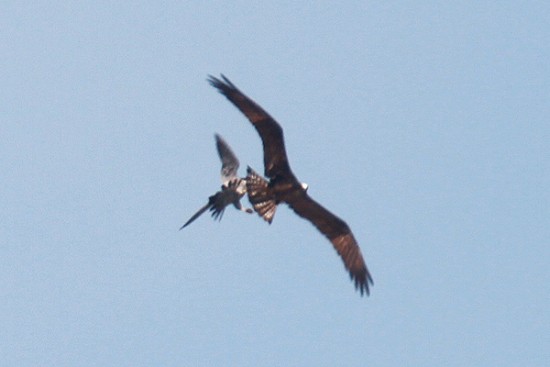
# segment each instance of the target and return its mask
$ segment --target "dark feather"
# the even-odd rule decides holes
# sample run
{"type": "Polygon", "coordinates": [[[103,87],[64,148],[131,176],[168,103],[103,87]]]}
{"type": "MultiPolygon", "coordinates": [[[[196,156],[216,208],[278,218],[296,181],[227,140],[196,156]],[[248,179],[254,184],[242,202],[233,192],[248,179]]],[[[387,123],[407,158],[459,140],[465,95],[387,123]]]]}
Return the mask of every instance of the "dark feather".
{"type": "Polygon", "coordinates": [[[234,201],[235,194],[230,190],[224,189],[226,190],[219,191],[213,195],[209,197],[208,203],[196,212],[180,229],[180,230],[184,228],[195,220],[201,215],[208,209],[212,212],[212,216],[214,219],[221,220],[226,206],[234,201]]]}
{"type": "Polygon", "coordinates": [[[211,205],[209,201],[208,203],[196,212],[184,225],[180,227],[180,231],[181,230],[190,224],[206,211],[210,206],[211,205]]]}
{"type": "Polygon", "coordinates": [[[257,130],[262,140],[264,151],[264,159],[265,175],[271,179],[279,175],[287,175],[292,174],[289,166],[285,148],[282,128],[271,116],[252,100],[245,95],[222,74],[223,81],[212,76],[209,76],[209,83],[216,88],[245,115],[257,130]]]}
{"type": "Polygon", "coordinates": [[[330,240],[335,249],[342,259],[346,268],[349,272],[350,276],[354,281],[356,288],[359,289],[361,294],[365,293],[369,295],[369,283],[373,284],[372,279],[367,269],[359,247],[348,225],[342,220],[333,214],[303,192],[303,194],[297,196],[291,201],[287,203],[299,216],[310,221],[322,234],[330,240]]]}

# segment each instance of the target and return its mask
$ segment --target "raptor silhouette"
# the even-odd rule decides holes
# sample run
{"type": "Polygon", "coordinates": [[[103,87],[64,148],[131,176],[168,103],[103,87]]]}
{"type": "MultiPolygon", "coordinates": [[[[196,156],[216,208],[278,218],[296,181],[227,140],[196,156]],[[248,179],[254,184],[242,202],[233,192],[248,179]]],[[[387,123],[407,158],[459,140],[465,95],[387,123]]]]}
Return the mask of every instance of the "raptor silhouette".
{"type": "Polygon", "coordinates": [[[229,146],[220,135],[215,134],[216,146],[222,165],[221,173],[222,183],[221,190],[209,197],[207,204],[197,211],[180,229],[181,230],[190,224],[208,209],[212,212],[212,217],[216,219],[221,220],[225,209],[228,205],[233,204],[235,208],[248,213],[253,213],[252,209],[243,207],[239,200],[246,194],[246,179],[238,177],[237,173],[239,166],[239,161],[229,146]]]}
{"type": "Polygon", "coordinates": [[[285,147],[282,127],[265,111],[256,103],[244,94],[222,74],[220,79],[209,75],[208,81],[246,116],[258,132],[263,144],[264,162],[264,172],[269,181],[265,179],[248,167],[246,181],[248,197],[256,212],[267,222],[271,223],[278,204],[285,203],[299,216],[311,222],[324,236],[328,238],[343,261],[344,265],[360,294],[369,294],[369,284],[373,284],[372,278],[366,266],[357,242],[348,225],[341,219],[326,209],[310,197],[307,193],[307,186],[296,178],[289,165],[285,147]]]}

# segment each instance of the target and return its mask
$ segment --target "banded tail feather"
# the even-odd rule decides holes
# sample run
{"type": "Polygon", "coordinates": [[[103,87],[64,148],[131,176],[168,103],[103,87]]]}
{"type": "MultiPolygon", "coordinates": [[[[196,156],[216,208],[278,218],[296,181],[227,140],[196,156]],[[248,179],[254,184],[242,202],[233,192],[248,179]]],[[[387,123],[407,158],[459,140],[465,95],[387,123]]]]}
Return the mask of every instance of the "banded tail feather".
{"type": "Polygon", "coordinates": [[[271,225],[277,206],[274,196],[268,184],[268,181],[259,175],[252,169],[248,166],[247,171],[247,178],[246,180],[248,197],[250,202],[253,206],[255,211],[266,221],[271,225]]]}

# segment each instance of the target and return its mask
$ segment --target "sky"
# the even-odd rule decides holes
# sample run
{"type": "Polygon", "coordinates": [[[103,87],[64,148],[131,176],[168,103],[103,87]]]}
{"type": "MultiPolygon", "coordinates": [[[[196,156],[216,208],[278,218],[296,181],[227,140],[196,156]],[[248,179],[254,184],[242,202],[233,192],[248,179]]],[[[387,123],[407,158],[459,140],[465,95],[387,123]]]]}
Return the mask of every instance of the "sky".
{"type": "Polygon", "coordinates": [[[0,137],[0,366],[547,366],[550,362],[550,87],[550,4],[545,1],[455,1],[245,2],[105,2],[6,1],[0,5],[0,137]],[[214,146],[214,133],[222,135],[239,158],[243,177],[247,165],[263,172],[262,142],[248,121],[205,80],[222,73],[278,120],[284,129],[288,158],[298,179],[309,184],[309,194],[348,223],[359,243],[375,283],[369,297],[359,297],[332,245],[312,226],[281,204],[270,226],[258,217],[228,208],[219,223],[205,214],[184,230],[177,229],[220,188],[220,163],[214,146]]]}

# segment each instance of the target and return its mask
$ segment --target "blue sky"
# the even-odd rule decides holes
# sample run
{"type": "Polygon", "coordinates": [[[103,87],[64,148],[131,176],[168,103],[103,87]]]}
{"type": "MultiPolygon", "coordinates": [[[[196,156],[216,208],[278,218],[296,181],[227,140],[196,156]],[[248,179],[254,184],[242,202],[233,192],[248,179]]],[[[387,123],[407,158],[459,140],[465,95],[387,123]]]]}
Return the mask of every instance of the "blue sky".
{"type": "Polygon", "coordinates": [[[550,62],[550,6],[546,1],[418,2],[277,3],[238,2],[4,2],[0,7],[1,86],[0,201],[0,365],[13,366],[335,366],[544,366],[550,362],[550,191],[550,62]],[[243,176],[247,164],[262,172],[261,141],[246,119],[205,81],[208,74],[227,76],[284,126],[288,156],[296,175],[310,185],[309,194],[347,221],[359,242],[375,283],[369,298],[359,297],[331,245],[309,224],[281,205],[271,227],[258,218],[229,208],[219,224],[205,215],[181,232],[177,230],[219,187],[219,163],[212,136],[219,132],[239,157],[243,176]]]}

